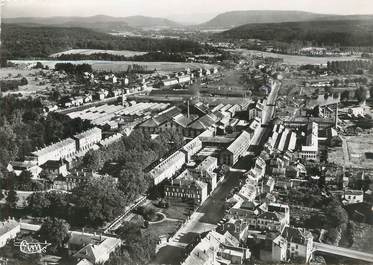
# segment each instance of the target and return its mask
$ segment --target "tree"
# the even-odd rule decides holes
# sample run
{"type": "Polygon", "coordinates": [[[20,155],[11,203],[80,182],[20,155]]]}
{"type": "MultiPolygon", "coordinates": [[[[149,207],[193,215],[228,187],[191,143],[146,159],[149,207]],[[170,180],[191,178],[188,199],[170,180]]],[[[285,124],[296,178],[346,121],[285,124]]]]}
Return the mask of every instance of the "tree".
{"type": "Polygon", "coordinates": [[[146,264],[154,257],[155,249],[158,239],[154,234],[148,233],[143,233],[140,226],[138,224],[127,222],[125,222],[116,232],[120,238],[126,242],[126,244],[123,244],[120,250],[115,253],[110,259],[108,264],[113,264],[117,265],[122,264],[146,264]]]}
{"type": "Polygon", "coordinates": [[[72,202],[75,203],[75,207],[77,222],[94,226],[102,225],[106,221],[111,220],[119,215],[124,209],[127,204],[126,197],[117,187],[117,185],[112,177],[102,177],[98,178],[92,178],[85,183],[75,188],[72,192],[72,202]]]}
{"type": "Polygon", "coordinates": [[[32,173],[30,171],[26,170],[24,170],[24,172],[23,170],[19,176],[17,176],[17,181],[21,184],[29,184],[31,181],[33,177],[32,173]]]}
{"type": "Polygon", "coordinates": [[[132,242],[136,240],[142,236],[141,226],[137,223],[129,222],[125,222],[116,230],[116,234],[123,240],[127,242],[132,242]]]}
{"type": "Polygon", "coordinates": [[[9,189],[6,199],[6,205],[12,209],[15,209],[17,205],[17,203],[19,200],[17,193],[15,190],[11,189],[10,191],[9,189]]]}
{"type": "Polygon", "coordinates": [[[344,224],[346,224],[348,221],[349,220],[347,211],[342,207],[341,203],[335,200],[332,200],[328,205],[326,209],[327,220],[329,221],[329,225],[332,227],[335,227],[344,224]]]}
{"type": "Polygon", "coordinates": [[[139,208],[138,206],[137,213],[143,216],[145,220],[149,221],[153,219],[156,214],[156,212],[154,208],[150,207],[146,207],[140,206],[139,208]]]}
{"type": "Polygon", "coordinates": [[[132,163],[125,168],[127,169],[125,169],[120,172],[119,179],[119,188],[125,195],[129,201],[135,200],[136,199],[147,190],[148,186],[144,173],[140,164],[136,163],[132,163]]]}
{"type": "Polygon", "coordinates": [[[86,168],[91,170],[95,172],[102,168],[103,164],[103,161],[101,157],[101,151],[91,150],[87,152],[83,158],[83,162],[86,168]]]}
{"type": "Polygon", "coordinates": [[[41,62],[37,62],[34,68],[37,69],[43,69],[43,64],[41,62]]]}
{"type": "Polygon", "coordinates": [[[28,82],[27,78],[23,77],[20,82],[20,84],[21,86],[29,84],[28,83],[28,82]]]}
{"type": "Polygon", "coordinates": [[[356,90],[355,95],[355,97],[358,101],[360,103],[364,102],[367,99],[368,91],[366,87],[361,86],[356,90]]]}
{"type": "Polygon", "coordinates": [[[41,226],[40,231],[39,229],[38,234],[39,236],[42,241],[46,241],[52,244],[50,248],[50,249],[54,254],[57,250],[57,249],[62,247],[64,243],[66,243],[69,238],[69,232],[70,226],[65,220],[56,218],[53,218],[47,217],[41,226]]]}
{"type": "Polygon", "coordinates": [[[348,100],[349,98],[349,91],[348,90],[344,90],[341,94],[341,100],[348,100]]]}
{"type": "Polygon", "coordinates": [[[27,199],[28,203],[28,207],[35,216],[43,216],[47,208],[49,208],[51,204],[45,193],[41,192],[35,192],[27,199]]]}

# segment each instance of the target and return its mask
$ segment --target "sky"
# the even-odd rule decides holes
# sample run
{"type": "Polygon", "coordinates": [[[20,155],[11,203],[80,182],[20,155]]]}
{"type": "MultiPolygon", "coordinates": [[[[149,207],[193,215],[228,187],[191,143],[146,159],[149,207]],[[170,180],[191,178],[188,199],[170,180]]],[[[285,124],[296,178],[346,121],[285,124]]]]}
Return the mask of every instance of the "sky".
{"type": "Polygon", "coordinates": [[[23,17],[27,16],[36,17],[61,16],[90,16],[100,14],[121,17],[135,15],[139,15],[170,18],[181,21],[192,20],[207,20],[219,13],[235,10],[297,10],[328,14],[373,14],[373,0],[0,0],[3,4],[1,12],[3,17],[23,17]]]}

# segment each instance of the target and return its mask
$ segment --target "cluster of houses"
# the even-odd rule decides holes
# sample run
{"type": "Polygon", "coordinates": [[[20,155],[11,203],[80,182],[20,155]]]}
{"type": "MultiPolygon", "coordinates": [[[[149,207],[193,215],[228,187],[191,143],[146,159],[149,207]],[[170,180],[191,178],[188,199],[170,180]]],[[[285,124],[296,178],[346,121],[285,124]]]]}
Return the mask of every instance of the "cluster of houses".
{"type": "MultiPolygon", "coordinates": [[[[245,181],[239,190],[230,197],[226,198],[226,212],[224,222],[218,225],[218,229],[225,231],[230,231],[238,239],[243,242],[248,240],[248,246],[261,245],[266,246],[261,249],[259,255],[261,260],[272,262],[284,262],[294,258],[300,258],[306,260],[312,248],[313,237],[311,233],[304,230],[305,229],[290,226],[290,208],[288,204],[277,202],[275,187],[280,184],[276,181],[290,182],[289,178],[283,179],[272,173],[277,164],[283,162],[281,156],[276,154],[270,158],[268,149],[265,147],[264,151],[255,159],[255,166],[244,174],[245,181]]],[[[276,151],[280,154],[288,153],[290,151],[276,151]]],[[[290,158],[287,163],[290,165],[290,158]]]]}
{"type": "MultiPolygon", "coordinates": [[[[122,240],[114,237],[100,234],[74,231],[69,231],[69,238],[64,246],[75,265],[87,265],[102,264],[108,261],[111,253],[112,253],[122,245],[122,240]]],[[[24,240],[23,235],[35,235],[40,230],[41,226],[27,223],[21,221],[17,221],[13,219],[9,219],[4,221],[0,222],[0,248],[5,246],[11,240],[19,241],[20,242],[24,240]]]]}
{"type": "Polygon", "coordinates": [[[66,190],[70,190],[76,186],[79,183],[88,179],[89,177],[85,172],[70,174],[75,166],[75,162],[78,158],[82,158],[89,150],[96,150],[114,143],[124,136],[119,133],[114,134],[103,139],[101,129],[97,127],[93,127],[93,128],[58,142],[37,150],[33,152],[22,161],[12,161],[7,168],[9,172],[13,172],[17,175],[19,175],[24,171],[30,171],[34,179],[37,179],[41,177],[40,173],[43,171],[48,179],[53,180],[53,187],[57,189],[66,190]]]}

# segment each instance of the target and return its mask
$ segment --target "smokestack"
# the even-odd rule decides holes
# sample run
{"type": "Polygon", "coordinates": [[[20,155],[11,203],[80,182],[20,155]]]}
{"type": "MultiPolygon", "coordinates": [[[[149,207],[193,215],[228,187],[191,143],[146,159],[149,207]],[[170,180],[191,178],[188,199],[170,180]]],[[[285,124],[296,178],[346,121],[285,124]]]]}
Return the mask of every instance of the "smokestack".
{"type": "Polygon", "coordinates": [[[187,117],[190,118],[190,112],[189,99],[187,101],[187,117]]]}
{"type": "Polygon", "coordinates": [[[335,112],[335,129],[337,129],[338,121],[338,102],[337,105],[335,112]]]}

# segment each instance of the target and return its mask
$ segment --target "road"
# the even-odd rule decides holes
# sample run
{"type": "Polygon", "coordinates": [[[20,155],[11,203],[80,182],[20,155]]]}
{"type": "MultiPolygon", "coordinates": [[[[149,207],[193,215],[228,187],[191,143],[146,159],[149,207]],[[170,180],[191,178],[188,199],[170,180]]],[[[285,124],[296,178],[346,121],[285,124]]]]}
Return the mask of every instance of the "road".
{"type": "Polygon", "coordinates": [[[270,121],[271,121],[275,111],[275,106],[281,84],[279,81],[275,81],[270,93],[267,98],[267,103],[264,107],[262,119],[262,126],[256,130],[253,136],[251,144],[253,146],[257,146],[261,143],[263,138],[266,133],[267,128],[266,127],[270,121]]]}
{"type": "Polygon", "coordinates": [[[321,252],[326,253],[337,255],[354,259],[373,263],[373,254],[359,251],[351,249],[339,247],[327,244],[320,243],[314,242],[313,245],[313,252],[317,251],[321,252]]]}

